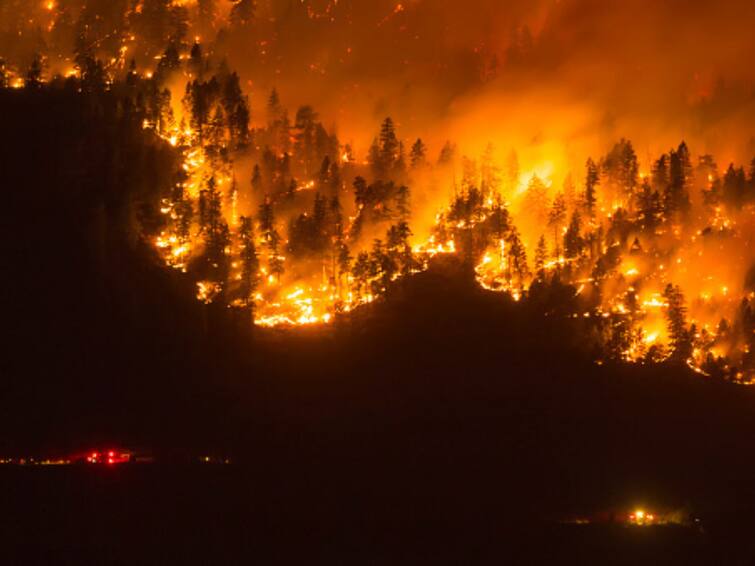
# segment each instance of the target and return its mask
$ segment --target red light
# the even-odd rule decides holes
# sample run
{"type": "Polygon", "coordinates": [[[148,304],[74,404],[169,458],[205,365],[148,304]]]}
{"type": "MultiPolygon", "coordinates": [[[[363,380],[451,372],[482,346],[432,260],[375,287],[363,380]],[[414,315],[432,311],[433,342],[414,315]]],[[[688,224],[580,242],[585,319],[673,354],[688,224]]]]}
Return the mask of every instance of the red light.
{"type": "Polygon", "coordinates": [[[113,458],[114,456],[114,452],[109,450],[108,455],[109,458],[113,458]]]}
{"type": "Polygon", "coordinates": [[[96,459],[98,455],[96,452],[93,452],[91,456],[93,458],[91,459],[96,459]]]}
{"type": "Polygon", "coordinates": [[[113,464],[114,462],[113,458],[108,458],[108,464],[113,464]]]}

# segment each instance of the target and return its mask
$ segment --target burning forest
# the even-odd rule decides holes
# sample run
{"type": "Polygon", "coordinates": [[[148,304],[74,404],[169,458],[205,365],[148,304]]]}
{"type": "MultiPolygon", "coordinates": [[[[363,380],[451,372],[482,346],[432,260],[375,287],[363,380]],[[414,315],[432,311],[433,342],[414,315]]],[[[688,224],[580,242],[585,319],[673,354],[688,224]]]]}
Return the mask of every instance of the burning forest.
{"type": "MultiPolygon", "coordinates": [[[[338,115],[320,114],[311,104],[288,108],[286,89],[255,94],[262,104],[254,106],[249,95],[259,87],[248,70],[241,74],[230,65],[230,50],[245,38],[254,38],[252,55],[262,65],[284,66],[282,51],[275,46],[290,19],[314,33],[321,26],[346,25],[356,8],[345,2],[303,2],[284,9],[274,3],[151,0],[79,3],[60,0],[42,4],[3,2],[3,36],[23,38],[2,64],[2,88],[23,91],[70,90],[96,101],[103,92],[116,94],[120,112],[171,147],[180,160],[172,186],[147,212],[138,233],[155,247],[166,267],[179,270],[195,284],[197,301],[224,305],[252,324],[267,327],[324,324],[379,298],[398,280],[425,270],[437,255],[451,255],[473,267],[479,286],[523,302],[558,292],[564,303],[545,310],[542,315],[581,318],[585,342],[594,344],[595,362],[657,363],[673,359],[701,374],[748,384],[754,379],[755,277],[752,250],[755,204],[755,162],[733,162],[681,142],[662,153],[641,155],[631,139],[621,138],[605,145],[597,156],[523,151],[506,139],[488,139],[482,130],[473,141],[448,139],[431,146],[425,139],[440,140],[432,128],[410,139],[390,116],[372,121],[372,131],[347,140],[338,135],[338,115]]],[[[376,25],[389,25],[405,11],[420,7],[397,4],[376,25]]],[[[282,71],[256,68],[264,85],[282,71]]],[[[531,48],[522,34],[508,51],[531,48]]]]}
{"type": "Polygon", "coordinates": [[[506,0],[0,0],[0,164],[4,333],[0,369],[0,477],[13,481],[4,508],[13,528],[0,530],[4,557],[16,549],[21,563],[90,562],[78,555],[92,551],[99,563],[272,563],[317,563],[318,549],[333,563],[564,563],[660,563],[675,552],[681,565],[752,563],[755,370],[755,129],[755,3],[741,0],[506,0]]]}

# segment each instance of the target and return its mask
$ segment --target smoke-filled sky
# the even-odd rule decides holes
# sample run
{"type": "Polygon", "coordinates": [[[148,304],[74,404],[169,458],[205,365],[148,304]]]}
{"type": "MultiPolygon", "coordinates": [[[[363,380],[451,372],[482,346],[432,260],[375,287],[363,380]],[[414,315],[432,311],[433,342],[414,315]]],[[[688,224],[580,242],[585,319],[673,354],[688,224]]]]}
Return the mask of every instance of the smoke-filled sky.
{"type": "MultiPolygon", "coordinates": [[[[559,145],[563,155],[582,161],[585,152],[601,152],[622,135],[634,139],[641,158],[667,149],[685,137],[697,152],[714,151],[721,161],[749,159],[755,151],[752,141],[755,39],[755,3],[742,1],[634,0],[607,2],[600,0],[471,0],[463,1],[417,0],[401,3],[378,0],[355,2],[342,0],[314,7],[324,14],[329,4],[335,22],[304,18],[280,37],[274,51],[281,55],[279,74],[262,78],[260,86],[278,82],[285,99],[294,104],[310,101],[338,123],[345,135],[359,140],[387,114],[393,115],[408,136],[423,135],[437,146],[445,137],[456,138],[467,152],[478,153],[489,140],[498,147],[530,145],[548,153],[559,145]]],[[[230,51],[232,64],[254,74],[249,52],[230,51]]],[[[285,18],[285,9],[275,15],[285,18]]]]}
{"type": "MultiPolygon", "coordinates": [[[[302,18],[292,27],[277,23],[284,31],[272,51],[281,55],[276,73],[258,76],[261,91],[276,83],[291,106],[312,101],[326,118],[332,116],[343,136],[364,148],[382,117],[392,114],[407,137],[424,136],[435,151],[446,137],[455,139],[465,153],[478,154],[489,141],[502,153],[515,146],[528,162],[550,161],[557,168],[580,166],[586,153],[600,153],[621,136],[633,138],[643,161],[686,138],[697,153],[714,152],[722,163],[748,160],[755,151],[753,141],[755,68],[751,63],[755,50],[755,3],[739,1],[637,0],[610,2],[599,0],[471,0],[463,1],[417,0],[400,3],[378,0],[356,2],[343,1],[316,5],[314,13],[325,14],[329,4],[334,20],[302,18]]],[[[249,51],[230,50],[231,62],[256,79],[249,51]]],[[[274,15],[285,20],[287,11],[279,8],[274,15]]]]}
{"type": "MultiPolygon", "coordinates": [[[[216,22],[208,22],[197,6],[213,4],[207,0],[175,0],[191,18],[187,38],[201,35],[203,44],[214,47],[215,60],[226,58],[230,67],[239,71],[252,98],[254,119],[262,122],[264,99],[274,85],[292,113],[299,104],[313,104],[324,120],[338,129],[342,139],[364,149],[383,117],[392,115],[405,138],[424,137],[435,153],[446,138],[455,138],[464,152],[479,153],[489,141],[502,153],[515,146],[534,162],[548,156],[554,166],[581,163],[587,153],[600,153],[621,136],[633,139],[642,160],[687,138],[694,153],[715,152],[720,162],[749,160],[755,150],[752,139],[755,38],[755,3],[741,0],[626,0],[611,2],[596,0],[258,0],[254,24],[249,28],[235,30],[227,24],[230,0],[215,1],[216,22]]],[[[121,13],[139,5],[142,15],[151,11],[161,0],[53,0],[0,0],[2,39],[0,55],[20,66],[28,62],[32,53],[57,40],[57,51],[65,51],[64,22],[74,30],[82,14],[100,14],[92,33],[104,35],[129,29],[121,13]],[[51,29],[51,13],[64,14],[51,29]]],[[[135,55],[141,66],[150,66],[163,47],[140,38],[135,55]]],[[[169,37],[157,30],[154,37],[169,37]]]]}

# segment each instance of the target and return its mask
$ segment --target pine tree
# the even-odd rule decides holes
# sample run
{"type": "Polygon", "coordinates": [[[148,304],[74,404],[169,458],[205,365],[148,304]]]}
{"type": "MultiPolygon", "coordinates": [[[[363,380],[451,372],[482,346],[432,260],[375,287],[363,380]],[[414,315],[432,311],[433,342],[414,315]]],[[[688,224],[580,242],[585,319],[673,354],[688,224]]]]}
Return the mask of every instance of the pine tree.
{"type": "Polygon", "coordinates": [[[709,213],[722,203],[722,185],[715,162],[711,155],[701,156],[698,168],[698,174],[700,179],[706,179],[705,185],[701,190],[704,205],[707,207],[709,213]]]}
{"type": "Polygon", "coordinates": [[[332,272],[332,278],[336,284],[338,292],[340,297],[342,278],[348,271],[351,259],[349,255],[349,250],[345,243],[345,238],[343,222],[343,213],[339,198],[336,194],[330,200],[328,207],[328,214],[330,226],[327,231],[330,238],[331,246],[332,272]]]}
{"type": "Polygon", "coordinates": [[[581,219],[578,211],[575,210],[572,215],[570,222],[564,237],[564,246],[565,256],[570,259],[578,258],[581,255],[584,248],[584,241],[581,235],[581,219]]]}
{"type": "Polygon", "coordinates": [[[591,157],[587,159],[586,166],[585,195],[585,208],[590,219],[594,218],[595,214],[595,208],[597,201],[597,195],[596,188],[600,180],[598,167],[591,157]]]}
{"type": "Polygon", "coordinates": [[[204,234],[205,240],[205,254],[210,265],[224,273],[226,255],[225,250],[228,244],[229,237],[228,228],[223,219],[222,210],[222,201],[221,194],[218,190],[215,178],[211,177],[204,192],[205,209],[204,212],[205,216],[204,220],[205,226],[204,234]]]}
{"type": "Polygon", "coordinates": [[[265,199],[259,208],[258,220],[263,237],[267,241],[271,240],[271,235],[275,229],[275,221],[273,205],[268,195],[265,199]]]}
{"type": "Polygon", "coordinates": [[[370,257],[368,252],[360,252],[358,255],[352,270],[355,286],[355,293],[358,299],[361,299],[366,291],[370,276],[370,257]]]}
{"type": "Polygon", "coordinates": [[[373,243],[373,247],[370,255],[369,264],[370,287],[373,295],[378,295],[385,292],[397,271],[398,266],[393,255],[387,251],[381,239],[375,239],[373,243]]]}
{"type": "Polygon", "coordinates": [[[223,113],[222,107],[218,105],[215,109],[211,119],[205,129],[205,135],[204,140],[206,144],[206,148],[207,152],[214,156],[218,156],[224,146],[225,136],[225,117],[223,113]]]}
{"type": "Polygon", "coordinates": [[[669,181],[664,196],[664,204],[667,219],[671,220],[674,216],[679,214],[684,215],[689,211],[690,205],[690,200],[687,186],[691,168],[689,154],[686,145],[683,141],[676,151],[671,151],[669,155],[669,181]]]}
{"type": "Polygon", "coordinates": [[[379,138],[380,155],[381,165],[384,171],[388,171],[392,169],[395,164],[399,154],[399,141],[396,135],[394,122],[390,117],[386,117],[381,126],[379,138]]]}
{"type": "Polygon", "coordinates": [[[234,147],[240,147],[247,144],[249,136],[249,125],[250,115],[248,102],[248,98],[244,96],[240,86],[240,80],[238,75],[234,72],[227,76],[224,83],[222,92],[221,101],[225,116],[230,140],[234,147]]]}
{"type": "Polygon", "coordinates": [[[163,84],[169,77],[171,73],[179,69],[181,65],[179,52],[175,44],[171,43],[164,51],[158,62],[155,76],[158,83],[163,84]]]}
{"type": "Polygon", "coordinates": [[[566,200],[563,193],[558,193],[554,200],[548,216],[548,226],[552,228],[554,235],[554,254],[556,257],[560,255],[560,233],[566,219],[567,209],[566,200]]]}
{"type": "Polygon", "coordinates": [[[637,157],[631,142],[622,138],[611,150],[606,156],[603,161],[603,168],[606,173],[610,183],[619,187],[626,194],[628,202],[632,202],[637,182],[639,169],[637,157]]]}
{"type": "Polygon", "coordinates": [[[502,200],[500,194],[496,193],[494,197],[489,216],[489,222],[491,234],[498,244],[505,239],[507,234],[511,227],[511,222],[509,213],[502,200]]]}
{"type": "Polygon", "coordinates": [[[446,141],[441,150],[438,160],[438,165],[445,165],[451,163],[455,157],[456,149],[455,145],[450,142],[451,141],[446,141]]]}
{"type": "Polygon", "coordinates": [[[267,122],[269,128],[281,120],[283,112],[282,106],[281,106],[279,94],[275,88],[273,88],[268,98],[266,112],[267,110],[267,122]]]}
{"type": "Polygon", "coordinates": [[[416,169],[425,165],[426,163],[426,157],[427,149],[423,141],[419,137],[412,146],[410,154],[410,163],[412,169],[416,169]]]}
{"type": "Polygon", "coordinates": [[[286,155],[290,154],[292,149],[291,132],[291,124],[287,110],[283,110],[281,119],[277,124],[274,132],[277,131],[277,137],[273,140],[277,143],[279,151],[286,155]]]}
{"type": "Polygon", "coordinates": [[[541,235],[538,241],[535,256],[535,268],[537,280],[542,283],[545,279],[545,265],[548,253],[545,235],[541,235]]]}
{"type": "Polygon", "coordinates": [[[36,53],[27,72],[25,84],[26,88],[35,89],[40,88],[42,84],[42,77],[44,65],[42,57],[40,54],[36,53]]]}
{"type": "Polygon", "coordinates": [[[653,233],[660,222],[662,211],[662,207],[660,194],[653,189],[648,179],[644,179],[640,190],[637,197],[638,218],[642,229],[648,232],[653,233]]]}
{"type": "Polygon", "coordinates": [[[740,207],[745,203],[747,194],[747,181],[743,167],[735,168],[731,163],[723,177],[722,195],[725,203],[735,209],[740,207]]]}
{"type": "Polygon", "coordinates": [[[412,233],[407,222],[401,221],[397,224],[391,226],[387,233],[386,242],[386,249],[394,264],[398,265],[402,275],[408,275],[415,266],[415,262],[409,242],[412,233]]]}
{"type": "Polygon", "coordinates": [[[654,163],[652,171],[652,180],[653,188],[661,194],[664,194],[667,190],[670,183],[669,168],[669,155],[663,154],[654,163]]]}
{"type": "Polygon", "coordinates": [[[270,246],[269,265],[270,272],[276,281],[280,283],[282,275],[285,271],[284,261],[278,253],[278,243],[270,246]]]}
{"type": "Polygon", "coordinates": [[[240,290],[241,300],[245,307],[251,307],[253,304],[253,296],[259,283],[259,261],[257,255],[255,244],[253,222],[251,218],[246,216],[240,216],[239,237],[241,271],[240,290]]]}
{"type": "Polygon", "coordinates": [[[671,349],[671,358],[678,362],[684,362],[692,355],[692,341],[690,333],[687,327],[686,317],[687,309],[685,305],[685,299],[680,287],[669,283],[664,290],[663,295],[668,304],[668,306],[665,312],[671,349]]]}
{"type": "Polygon", "coordinates": [[[187,84],[183,102],[190,117],[190,122],[192,127],[197,133],[199,137],[200,143],[204,141],[205,127],[210,121],[217,99],[220,94],[220,84],[214,76],[213,78],[206,82],[195,80],[187,84]]]}
{"type": "Polygon", "coordinates": [[[518,288],[524,288],[526,279],[530,273],[527,265],[526,250],[521,240],[518,232],[515,227],[509,231],[508,246],[509,280],[513,283],[515,277],[518,281],[518,288]]]}
{"type": "Polygon", "coordinates": [[[259,208],[258,219],[261,233],[268,251],[268,265],[270,273],[280,282],[280,278],[284,272],[284,265],[279,253],[281,238],[275,226],[275,222],[274,207],[268,195],[259,208]]]}

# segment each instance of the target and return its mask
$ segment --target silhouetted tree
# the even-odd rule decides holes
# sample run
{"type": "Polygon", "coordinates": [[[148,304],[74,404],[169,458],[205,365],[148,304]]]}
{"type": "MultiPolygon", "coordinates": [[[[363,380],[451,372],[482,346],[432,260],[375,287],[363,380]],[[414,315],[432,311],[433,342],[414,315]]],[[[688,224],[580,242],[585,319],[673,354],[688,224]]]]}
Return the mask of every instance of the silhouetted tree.
{"type": "Polygon", "coordinates": [[[628,203],[632,203],[638,178],[639,167],[636,154],[630,141],[622,138],[608,153],[603,160],[602,167],[605,172],[608,179],[609,183],[617,186],[626,194],[628,203]]]}
{"type": "Polygon", "coordinates": [[[244,96],[241,89],[238,75],[234,72],[227,76],[224,83],[222,91],[221,102],[223,108],[231,142],[235,147],[247,145],[249,136],[249,125],[250,115],[248,103],[248,98],[244,96]]]}
{"type": "Polygon", "coordinates": [[[360,252],[358,255],[352,270],[355,286],[355,293],[357,297],[361,299],[363,295],[368,289],[368,284],[370,276],[370,255],[366,252],[360,252]]]}
{"type": "Polygon", "coordinates": [[[597,191],[596,189],[600,179],[597,164],[589,157],[586,163],[585,198],[584,196],[585,208],[589,217],[592,218],[595,216],[595,208],[597,200],[597,191]]]}
{"type": "Polygon", "coordinates": [[[37,89],[41,87],[42,83],[43,66],[44,67],[42,56],[39,53],[35,54],[31,64],[27,72],[25,84],[26,87],[32,89],[37,89]]]}
{"type": "Polygon", "coordinates": [[[545,264],[547,260],[548,252],[545,236],[541,235],[539,239],[535,254],[534,264],[537,281],[542,282],[545,280],[545,264]]]}
{"type": "Polygon", "coordinates": [[[396,265],[402,275],[408,275],[415,267],[415,262],[409,240],[412,234],[409,224],[405,221],[402,221],[390,227],[387,233],[386,240],[386,253],[391,256],[392,263],[396,265]]]}
{"type": "Polygon", "coordinates": [[[558,193],[555,197],[548,216],[548,226],[553,230],[554,240],[554,256],[560,256],[560,244],[561,238],[560,233],[566,220],[567,210],[566,200],[563,193],[558,193]]]}
{"type": "Polygon", "coordinates": [[[279,253],[279,250],[281,238],[275,226],[275,219],[274,210],[272,202],[267,195],[264,201],[259,208],[258,219],[261,234],[267,248],[268,264],[270,274],[279,281],[284,271],[284,265],[279,253]]]}
{"type": "Polygon", "coordinates": [[[687,327],[686,316],[687,310],[685,303],[684,296],[679,286],[670,283],[664,288],[663,297],[667,301],[668,306],[665,312],[670,343],[672,359],[678,362],[684,362],[691,356],[692,350],[692,341],[690,333],[687,327]]]}
{"type": "Polygon", "coordinates": [[[578,258],[582,254],[585,244],[581,234],[581,219],[578,211],[575,210],[572,214],[570,222],[564,237],[564,248],[565,256],[570,259],[578,258]]]}
{"type": "Polygon", "coordinates": [[[240,290],[240,297],[245,307],[251,307],[253,304],[253,296],[259,283],[259,261],[257,255],[255,244],[253,222],[251,218],[246,216],[241,216],[239,220],[239,240],[241,269],[240,290]]]}
{"type": "Polygon", "coordinates": [[[513,284],[514,278],[517,278],[519,288],[524,288],[529,272],[526,255],[526,250],[521,240],[518,231],[513,226],[508,235],[508,259],[510,274],[510,280],[513,284]]]}
{"type": "Polygon", "coordinates": [[[412,168],[415,169],[420,167],[426,164],[426,157],[427,149],[423,141],[419,137],[412,146],[410,154],[410,163],[412,168]]]}
{"type": "Polygon", "coordinates": [[[741,207],[745,202],[747,194],[747,181],[743,167],[737,168],[730,164],[724,176],[722,189],[724,202],[731,207],[736,208],[741,207]]]}
{"type": "Polygon", "coordinates": [[[690,202],[687,184],[691,169],[689,154],[686,144],[682,142],[676,151],[671,151],[669,155],[669,181],[664,194],[664,203],[666,218],[670,220],[675,215],[688,213],[690,206],[690,202]]]}
{"type": "Polygon", "coordinates": [[[455,156],[456,148],[450,141],[446,141],[443,146],[440,152],[438,160],[438,164],[442,166],[448,164],[452,162],[455,156]]]}
{"type": "Polygon", "coordinates": [[[652,233],[661,221],[663,210],[660,193],[653,189],[648,178],[644,179],[640,190],[637,196],[638,220],[643,230],[652,233]]]}

